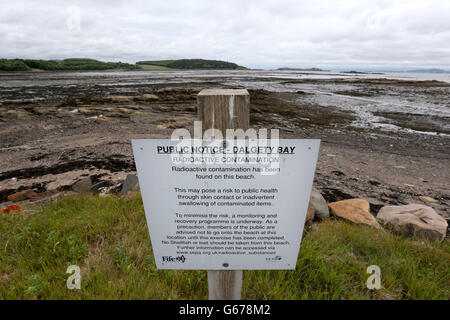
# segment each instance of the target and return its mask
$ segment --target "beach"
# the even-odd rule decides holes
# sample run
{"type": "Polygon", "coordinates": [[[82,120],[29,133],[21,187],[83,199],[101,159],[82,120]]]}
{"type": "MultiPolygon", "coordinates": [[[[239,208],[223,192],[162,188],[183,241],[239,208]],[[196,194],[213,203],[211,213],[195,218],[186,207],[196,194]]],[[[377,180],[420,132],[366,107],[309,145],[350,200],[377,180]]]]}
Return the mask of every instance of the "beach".
{"type": "Polygon", "coordinates": [[[362,198],[368,201],[374,214],[383,206],[389,204],[424,203],[418,197],[429,196],[437,201],[428,204],[449,221],[450,174],[450,74],[364,73],[274,71],[199,71],[50,72],[30,72],[0,73],[0,203],[9,204],[8,197],[26,190],[32,190],[33,196],[22,199],[24,203],[45,201],[64,192],[70,192],[76,182],[88,176],[100,188],[119,186],[127,174],[136,172],[131,147],[131,138],[169,138],[175,128],[186,128],[191,130],[197,117],[197,93],[203,88],[248,88],[250,95],[250,126],[254,128],[280,129],[280,138],[322,139],[314,183],[328,202],[353,198],[362,198]]]}

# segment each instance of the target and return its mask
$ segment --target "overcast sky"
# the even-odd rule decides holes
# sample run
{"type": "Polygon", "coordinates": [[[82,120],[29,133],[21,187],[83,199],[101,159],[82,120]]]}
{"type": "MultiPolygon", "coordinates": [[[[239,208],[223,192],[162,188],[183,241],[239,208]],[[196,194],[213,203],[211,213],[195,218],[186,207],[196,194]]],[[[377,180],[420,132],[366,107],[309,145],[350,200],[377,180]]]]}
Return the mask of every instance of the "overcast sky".
{"type": "Polygon", "coordinates": [[[93,1],[29,0],[0,0],[0,58],[52,58],[86,57],[112,61],[122,61],[133,62],[142,60],[182,58],[198,58],[227,60],[249,67],[275,67],[286,66],[334,68],[390,68],[433,67],[450,68],[450,0],[350,0],[328,1],[315,0],[271,1],[262,0],[216,1],[197,1],[99,0],[93,1]]]}

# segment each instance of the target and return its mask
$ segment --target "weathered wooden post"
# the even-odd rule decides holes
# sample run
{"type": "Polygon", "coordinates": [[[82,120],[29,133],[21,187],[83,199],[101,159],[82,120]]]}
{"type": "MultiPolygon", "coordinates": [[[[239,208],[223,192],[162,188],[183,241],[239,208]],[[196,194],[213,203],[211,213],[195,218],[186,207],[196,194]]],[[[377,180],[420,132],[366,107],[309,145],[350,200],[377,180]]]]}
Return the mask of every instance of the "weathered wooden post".
{"type": "MultiPolygon", "coordinates": [[[[204,89],[199,93],[197,98],[198,104],[198,117],[202,122],[202,127],[203,131],[210,129],[217,129],[221,131],[224,138],[226,137],[226,129],[240,129],[247,130],[249,126],[249,94],[247,90],[243,89],[204,89]]],[[[242,280],[242,270],[212,270],[208,272],[208,288],[210,300],[237,300],[241,299],[242,280]]]]}

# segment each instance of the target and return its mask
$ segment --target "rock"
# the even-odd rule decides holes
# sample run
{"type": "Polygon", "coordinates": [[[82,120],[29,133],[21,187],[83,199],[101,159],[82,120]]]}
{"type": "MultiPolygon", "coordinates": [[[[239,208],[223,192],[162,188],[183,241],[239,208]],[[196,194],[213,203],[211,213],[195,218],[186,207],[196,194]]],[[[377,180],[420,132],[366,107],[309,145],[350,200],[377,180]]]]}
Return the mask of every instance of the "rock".
{"type": "Polygon", "coordinates": [[[58,199],[62,197],[63,193],[59,192],[55,190],[49,190],[42,193],[37,193],[36,196],[31,199],[32,200],[34,204],[38,203],[45,204],[43,203],[48,203],[56,199],[58,199]]]}
{"type": "Polygon", "coordinates": [[[96,123],[106,122],[111,120],[111,118],[103,116],[101,117],[99,117],[96,119],[95,120],[96,123]]]}
{"type": "Polygon", "coordinates": [[[306,218],[305,223],[305,225],[311,225],[314,219],[315,213],[315,208],[311,201],[309,201],[308,205],[306,218]]]}
{"type": "Polygon", "coordinates": [[[28,189],[9,195],[7,198],[8,201],[14,202],[23,201],[29,199],[30,199],[36,195],[36,194],[33,190],[29,189],[28,189]]]}
{"type": "Polygon", "coordinates": [[[118,193],[120,190],[122,186],[122,183],[117,183],[119,184],[113,185],[102,187],[98,190],[100,196],[102,197],[106,196],[111,193],[118,193]]]}
{"type": "Polygon", "coordinates": [[[155,100],[160,98],[154,94],[143,94],[142,97],[144,100],[155,100]]]}
{"type": "Polygon", "coordinates": [[[435,199],[427,196],[420,196],[419,199],[420,200],[425,203],[436,203],[439,202],[435,199]]]}
{"type": "Polygon", "coordinates": [[[314,188],[313,187],[311,193],[310,197],[310,201],[313,205],[315,209],[315,216],[319,217],[321,219],[329,218],[329,210],[327,202],[318,190],[314,188]]]}
{"type": "Polygon", "coordinates": [[[106,96],[105,99],[107,102],[108,100],[114,103],[132,102],[135,97],[133,96],[118,95],[116,96],[106,96]]]}
{"type": "Polygon", "coordinates": [[[430,239],[442,241],[445,237],[447,230],[448,224],[446,220],[438,214],[437,214],[433,208],[420,204],[408,204],[410,205],[396,206],[385,206],[378,212],[377,217],[381,222],[382,224],[392,228],[397,232],[406,236],[411,236],[416,235],[430,239]]]}
{"type": "Polygon", "coordinates": [[[87,107],[81,107],[78,109],[75,110],[79,110],[80,113],[84,115],[91,116],[96,116],[98,112],[99,111],[95,108],[87,107]]]}
{"type": "Polygon", "coordinates": [[[56,190],[47,190],[43,192],[36,193],[32,196],[29,198],[33,201],[36,201],[53,196],[55,194],[59,192],[56,190]]]}
{"type": "Polygon", "coordinates": [[[18,109],[11,109],[6,112],[6,113],[7,116],[12,117],[18,119],[25,117],[28,113],[26,111],[18,109]]]}
{"type": "Polygon", "coordinates": [[[95,192],[99,192],[105,188],[110,187],[113,183],[111,181],[105,180],[103,180],[98,182],[91,187],[91,190],[95,192]]]}
{"type": "Polygon", "coordinates": [[[88,193],[92,191],[92,187],[93,187],[91,179],[91,177],[87,177],[77,181],[72,187],[72,190],[78,193],[88,193]]]}
{"type": "Polygon", "coordinates": [[[307,224],[311,224],[313,222],[314,218],[314,213],[316,209],[315,210],[314,206],[310,200],[308,203],[308,210],[306,212],[306,222],[307,224]]]}
{"type": "Polygon", "coordinates": [[[360,199],[349,199],[331,203],[328,205],[332,213],[337,216],[344,219],[349,220],[355,223],[360,223],[368,225],[377,228],[381,228],[380,224],[376,220],[369,212],[370,205],[366,200],[360,199]]]}
{"type": "Polygon", "coordinates": [[[137,175],[133,174],[128,174],[123,184],[122,189],[120,195],[123,196],[127,195],[130,192],[135,191],[139,191],[139,183],[137,175]]]}

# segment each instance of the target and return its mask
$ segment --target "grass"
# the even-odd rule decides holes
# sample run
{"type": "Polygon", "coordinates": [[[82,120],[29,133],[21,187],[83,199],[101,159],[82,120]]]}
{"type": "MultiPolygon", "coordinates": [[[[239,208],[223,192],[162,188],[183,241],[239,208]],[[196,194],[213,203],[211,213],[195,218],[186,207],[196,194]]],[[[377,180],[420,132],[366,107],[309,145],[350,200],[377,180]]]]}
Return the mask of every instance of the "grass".
{"type": "Polygon", "coordinates": [[[140,64],[139,67],[144,70],[171,70],[171,68],[163,66],[154,65],[150,65],[140,64]]]}
{"type": "MultiPolygon", "coordinates": [[[[168,271],[156,269],[140,196],[121,199],[115,196],[101,197],[94,195],[81,195],[65,198],[49,205],[25,208],[22,212],[0,214],[0,299],[207,299],[206,271],[168,271]],[[68,266],[74,264],[80,266],[82,275],[81,290],[68,290],[65,283],[69,275],[65,273],[68,266]]],[[[331,219],[316,224],[303,238],[296,271],[244,271],[243,299],[449,299],[450,277],[449,267],[450,253],[448,240],[439,244],[417,239],[407,239],[387,232],[331,219]],[[374,264],[380,266],[382,290],[368,290],[364,284],[369,276],[366,272],[367,267],[374,264]]]]}

